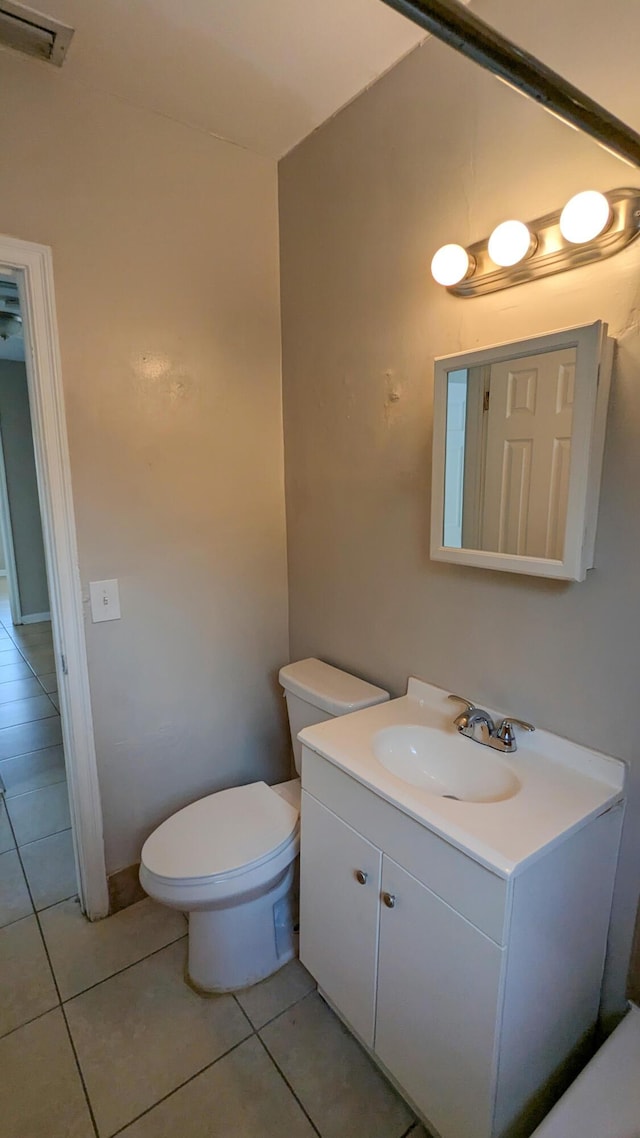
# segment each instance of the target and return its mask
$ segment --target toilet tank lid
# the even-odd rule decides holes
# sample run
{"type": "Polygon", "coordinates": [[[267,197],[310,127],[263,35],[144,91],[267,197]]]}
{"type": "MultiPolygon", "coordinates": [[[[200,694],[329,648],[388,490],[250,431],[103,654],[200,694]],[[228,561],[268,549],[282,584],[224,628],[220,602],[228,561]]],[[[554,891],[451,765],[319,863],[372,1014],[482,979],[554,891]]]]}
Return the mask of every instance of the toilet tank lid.
{"type": "Polygon", "coordinates": [[[297,696],[314,706],[335,716],[343,715],[388,700],[389,692],[315,658],[309,658],[280,668],[279,681],[286,691],[297,696]]]}

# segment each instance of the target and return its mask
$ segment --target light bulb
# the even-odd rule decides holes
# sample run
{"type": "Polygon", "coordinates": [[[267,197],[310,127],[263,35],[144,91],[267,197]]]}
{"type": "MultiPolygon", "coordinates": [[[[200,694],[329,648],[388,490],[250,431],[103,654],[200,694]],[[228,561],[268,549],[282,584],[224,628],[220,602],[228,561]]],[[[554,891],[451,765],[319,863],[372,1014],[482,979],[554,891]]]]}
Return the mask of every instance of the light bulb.
{"type": "Polygon", "coordinates": [[[503,267],[513,266],[523,260],[533,249],[535,239],[526,225],[519,220],[507,220],[496,227],[492,232],[488,242],[488,252],[491,259],[496,265],[503,267]]]}
{"type": "Polygon", "coordinates": [[[583,244],[599,236],[607,227],[611,218],[611,209],[608,201],[604,194],[596,191],[588,190],[574,195],[566,204],[562,210],[559,223],[561,232],[565,240],[573,244],[583,244]]]}
{"type": "Polygon", "coordinates": [[[431,262],[431,272],[437,283],[446,286],[452,286],[463,280],[468,274],[475,263],[465,248],[458,244],[447,244],[438,249],[431,262]]]}

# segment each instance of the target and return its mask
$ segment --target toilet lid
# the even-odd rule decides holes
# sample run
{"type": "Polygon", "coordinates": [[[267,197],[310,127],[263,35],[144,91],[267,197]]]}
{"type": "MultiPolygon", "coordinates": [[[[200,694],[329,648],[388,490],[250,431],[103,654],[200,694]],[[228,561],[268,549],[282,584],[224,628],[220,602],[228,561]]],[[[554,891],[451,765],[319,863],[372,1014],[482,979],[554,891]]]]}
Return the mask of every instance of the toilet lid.
{"type": "Polygon", "coordinates": [[[297,809],[262,781],[217,792],[195,802],[179,811],[159,826],[144,843],[141,858],[143,865],[156,876],[177,880],[211,877],[258,864],[273,855],[289,841],[296,830],[299,814],[297,809]]]}

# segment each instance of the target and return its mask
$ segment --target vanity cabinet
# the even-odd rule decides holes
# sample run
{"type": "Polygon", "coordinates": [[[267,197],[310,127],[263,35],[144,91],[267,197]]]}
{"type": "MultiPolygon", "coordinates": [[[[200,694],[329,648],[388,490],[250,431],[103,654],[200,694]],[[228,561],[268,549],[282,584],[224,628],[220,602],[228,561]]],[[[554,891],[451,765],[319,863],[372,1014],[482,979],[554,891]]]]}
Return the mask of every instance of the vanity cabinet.
{"type": "Polygon", "coordinates": [[[305,794],[304,818],[305,840],[304,885],[300,890],[304,898],[303,936],[305,965],[342,1013],[363,1042],[373,1048],[378,944],[378,909],[381,885],[382,855],[378,849],[316,800],[305,794]]]}
{"type": "Polygon", "coordinates": [[[530,1133],[559,1091],[557,1077],[576,1055],[596,1022],[622,813],[620,805],[609,809],[509,880],[488,869],[305,746],[302,769],[300,955],[322,993],[427,1123],[443,1138],[513,1138],[530,1133]]]}
{"type": "Polygon", "coordinates": [[[393,909],[381,903],[380,914],[375,1045],[376,1055],[408,1095],[425,1113],[440,1135],[488,1135],[491,1121],[491,1090],[497,1007],[503,950],[387,856],[383,859],[382,898],[393,898],[393,909]]]}

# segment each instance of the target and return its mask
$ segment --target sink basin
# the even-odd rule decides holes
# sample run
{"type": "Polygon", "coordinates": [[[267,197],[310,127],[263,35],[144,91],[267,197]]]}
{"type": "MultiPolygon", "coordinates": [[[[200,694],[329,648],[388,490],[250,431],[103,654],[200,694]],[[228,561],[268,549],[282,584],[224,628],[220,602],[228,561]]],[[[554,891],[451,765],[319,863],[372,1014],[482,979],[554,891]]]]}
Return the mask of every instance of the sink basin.
{"type": "Polygon", "coordinates": [[[375,757],[386,769],[400,779],[433,795],[463,801],[483,803],[496,802],[513,797],[520,788],[520,781],[510,768],[487,748],[457,734],[448,734],[439,729],[426,726],[403,724],[384,728],[373,735],[372,744],[375,757]]]}

